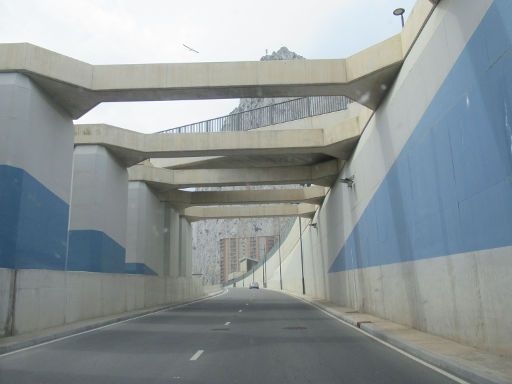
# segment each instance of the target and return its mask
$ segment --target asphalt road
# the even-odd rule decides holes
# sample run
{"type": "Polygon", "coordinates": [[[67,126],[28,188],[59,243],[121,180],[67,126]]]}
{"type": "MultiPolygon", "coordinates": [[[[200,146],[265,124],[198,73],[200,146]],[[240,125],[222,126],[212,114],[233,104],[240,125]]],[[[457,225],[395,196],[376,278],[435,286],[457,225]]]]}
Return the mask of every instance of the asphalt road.
{"type": "Polygon", "coordinates": [[[154,314],[8,355],[0,356],[0,383],[88,383],[145,383],[223,383],[263,384],[272,383],[351,383],[415,383],[454,383],[450,379],[343,324],[306,303],[277,292],[236,288],[220,296],[179,308],[154,314]]]}

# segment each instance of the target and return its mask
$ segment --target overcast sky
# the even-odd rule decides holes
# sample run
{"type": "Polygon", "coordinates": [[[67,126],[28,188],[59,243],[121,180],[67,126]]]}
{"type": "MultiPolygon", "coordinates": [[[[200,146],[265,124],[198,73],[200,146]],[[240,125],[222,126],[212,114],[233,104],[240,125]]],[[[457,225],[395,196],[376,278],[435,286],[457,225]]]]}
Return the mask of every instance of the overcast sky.
{"type": "MultiPolygon", "coordinates": [[[[261,0],[255,1],[233,0],[143,0],[0,0],[0,42],[29,42],[92,64],[260,60],[266,49],[270,53],[284,46],[305,57],[313,59],[332,58],[343,58],[398,33],[401,27],[399,19],[391,13],[397,7],[406,8],[406,17],[416,0],[261,0]],[[189,52],[182,44],[191,46],[200,53],[189,52]]],[[[106,123],[143,132],[152,132],[228,114],[238,104],[238,100],[220,100],[125,103],[103,103],[77,121],[88,123],[106,123]]]]}

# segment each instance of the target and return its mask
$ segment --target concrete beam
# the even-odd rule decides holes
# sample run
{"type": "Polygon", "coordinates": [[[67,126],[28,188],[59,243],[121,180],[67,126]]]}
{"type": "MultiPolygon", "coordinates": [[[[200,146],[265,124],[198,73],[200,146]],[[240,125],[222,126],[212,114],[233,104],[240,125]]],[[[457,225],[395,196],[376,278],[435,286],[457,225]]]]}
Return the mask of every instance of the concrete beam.
{"type": "Polygon", "coordinates": [[[401,36],[397,35],[345,59],[261,61],[248,62],[193,63],[142,64],[128,65],[91,65],[27,43],[0,44],[0,72],[22,72],[34,80],[76,119],[101,102],[173,100],[267,97],[287,97],[345,95],[355,100],[362,99],[363,104],[374,110],[386,92],[380,85],[391,85],[403,60],[401,36]]]}
{"type": "Polygon", "coordinates": [[[312,187],[289,189],[244,190],[230,191],[206,191],[192,192],[177,190],[168,191],[159,195],[160,200],[167,202],[179,207],[198,206],[221,205],[251,204],[280,203],[300,203],[321,204],[326,194],[326,188],[317,186],[312,187]]]}
{"type": "Polygon", "coordinates": [[[323,153],[346,160],[361,134],[364,127],[359,121],[359,117],[352,117],[322,129],[254,130],[242,132],[200,133],[174,134],[145,134],[127,130],[103,124],[95,124],[75,125],[75,145],[100,145],[106,147],[128,165],[136,164],[147,158],[163,158],[229,156],[265,156],[289,154],[300,154],[323,153]]]}
{"type": "Polygon", "coordinates": [[[232,218],[241,218],[286,217],[300,216],[306,218],[313,218],[317,208],[315,204],[281,204],[254,206],[228,206],[220,207],[216,206],[210,207],[190,207],[184,209],[183,214],[190,222],[209,219],[232,218]]]}
{"type": "Polygon", "coordinates": [[[307,166],[282,167],[238,169],[198,169],[172,170],[140,165],[129,167],[128,172],[130,181],[143,181],[160,191],[165,191],[173,189],[196,187],[231,186],[265,185],[304,184],[314,184],[322,186],[330,186],[340,171],[343,164],[335,159],[315,165],[307,166]]]}

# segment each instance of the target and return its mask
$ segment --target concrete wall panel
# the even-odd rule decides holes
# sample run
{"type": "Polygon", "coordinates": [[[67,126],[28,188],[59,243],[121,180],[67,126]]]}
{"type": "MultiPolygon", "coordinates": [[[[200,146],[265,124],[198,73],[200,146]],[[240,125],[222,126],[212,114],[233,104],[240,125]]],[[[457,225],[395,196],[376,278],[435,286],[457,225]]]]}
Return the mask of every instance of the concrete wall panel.
{"type": "Polygon", "coordinates": [[[1,337],[10,333],[11,329],[12,311],[11,313],[12,305],[12,299],[14,283],[14,270],[0,268],[0,337],[1,337]]]}
{"type": "MultiPolygon", "coordinates": [[[[80,272],[70,272],[43,270],[17,270],[14,322],[14,334],[22,334],[84,320],[162,305],[185,302],[204,295],[200,279],[188,277],[175,278],[139,275],[80,272]]],[[[10,335],[9,317],[6,305],[13,290],[7,285],[15,272],[7,269],[0,269],[0,313],[1,337],[10,335]]]]}

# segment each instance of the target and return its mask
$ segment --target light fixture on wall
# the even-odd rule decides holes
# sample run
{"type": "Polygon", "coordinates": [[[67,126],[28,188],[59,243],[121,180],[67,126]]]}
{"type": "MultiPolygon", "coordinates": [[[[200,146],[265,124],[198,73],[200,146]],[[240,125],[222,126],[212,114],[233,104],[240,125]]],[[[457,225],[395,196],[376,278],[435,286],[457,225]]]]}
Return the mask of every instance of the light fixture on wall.
{"type": "Polygon", "coordinates": [[[354,181],[355,177],[353,174],[352,176],[344,178],[339,179],[340,182],[347,185],[350,188],[352,188],[354,184],[354,181]]]}

